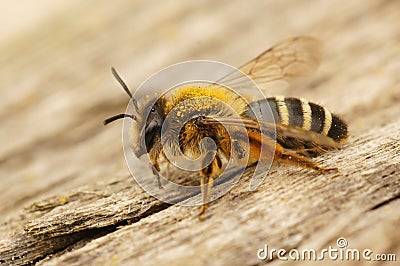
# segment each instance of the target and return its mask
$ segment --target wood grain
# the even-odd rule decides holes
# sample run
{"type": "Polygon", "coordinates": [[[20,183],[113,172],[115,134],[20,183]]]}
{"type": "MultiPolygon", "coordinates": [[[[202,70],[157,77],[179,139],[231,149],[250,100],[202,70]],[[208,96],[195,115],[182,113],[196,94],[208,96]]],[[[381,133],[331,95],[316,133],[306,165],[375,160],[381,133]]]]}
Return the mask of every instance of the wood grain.
{"type": "MultiPolygon", "coordinates": [[[[185,2],[163,1],[91,1],[68,4],[19,34],[2,41],[0,59],[2,70],[0,74],[0,142],[2,148],[0,152],[0,263],[20,265],[157,265],[203,265],[212,263],[217,265],[308,264],[308,261],[264,261],[257,258],[257,251],[267,245],[272,248],[312,248],[320,250],[329,246],[337,247],[336,240],[342,236],[349,242],[348,248],[371,249],[374,253],[396,254],[400,260],[400,95],[400,30],[398,23],[399,1],[323,1],[197,1],[185,2]],[[239,66],[278,41],[299,35],[310,35],[322,40],[325,45],[325,54],[322,66],[313,76],[295,81],[290,88],[280,93],[320,103],[342,116],[349,123],[351,136],[342,149],[317,158],[322,165],[339,167],[339,173],[320,174],[292,167],[274,167],[257,191],[248,192],[252,169],[248,169],[238,184],[223,197],[213,202],[203,222],[197,220],[198,207],[171,206],[150,196],[135,183],[125,165],[121,141],[121,126],[116,124],[103,128],[102,119],[125,110],[128,98],[112,78],[110,67],[115,66],[131,88],[135,88],[151,74],[173,63],[195,59],[212,59],[239,66]]],[[[371,265],[395,265],[395,263],[374,261],[371,265]]],[[[362,260],[343,262],[353,265],[366,263],[362,260]]],[[[198,195],[193,198],[181,197],[176,200],[193,201],[198,195]]],[[[333,264],[338,262],[326,259],[320,263],[333,264]]]]}

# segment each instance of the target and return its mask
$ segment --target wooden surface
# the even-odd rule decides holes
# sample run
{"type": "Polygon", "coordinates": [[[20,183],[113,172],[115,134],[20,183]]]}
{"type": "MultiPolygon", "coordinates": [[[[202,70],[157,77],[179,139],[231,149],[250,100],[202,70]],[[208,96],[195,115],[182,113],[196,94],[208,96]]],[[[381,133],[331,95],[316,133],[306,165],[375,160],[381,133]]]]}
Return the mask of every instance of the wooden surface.
{"type": "MultiPolygon", "coordinates": [[[[339,237],[347,238],[350,248],[370,249],[375,253],[393,253],[400,261],[400,107],[400,29],[398,25],[400,1],[194,1],[182,3],[171,1],[92,1],[69,4],[47,15],[40,21],[18,29],[18,34],[1,41],[0,104],[0,179],[0,264],[73,265],[206,265],[257,265],[267,263],[257,258],[257,251],[267,245],[272,248],[313,248],[318,250],[335,245],[339,237]],[[238,66],[279,41],[298,35],[311,35],[325,42],[325,54],[322,66],[314,76],[296,82],[282,94],[302,97],[322,104],[342,116],[350,124],[351,136],[342,150],[331,152],[316,159],[323,165],[339,167],[339,173],[320,174],[292,167],[274,168],[257,191],[248,192],[250,169],[236,186],[226,195],[212,204],[203,223],[197,220],[198,207],[170,206],[151,197],[135,183],[125,165],[121,141],[121,126],[117,123],[106,128],[101,124],[104,118],[125,110],[127,97],[110,75],[110,67],[115,66],[133,89],[154,72],[173,63],[194,59],[212,59],[238,66]]],[[[291,263],[274,260],[271,265],[291,263]]],[[[366,261],[344,263],[361,265],[366,261]]],[[[339,263],[326,259],[325,264],[339,263]]],[[[381,264],[395,265],[394,261],[381,264]]]]}

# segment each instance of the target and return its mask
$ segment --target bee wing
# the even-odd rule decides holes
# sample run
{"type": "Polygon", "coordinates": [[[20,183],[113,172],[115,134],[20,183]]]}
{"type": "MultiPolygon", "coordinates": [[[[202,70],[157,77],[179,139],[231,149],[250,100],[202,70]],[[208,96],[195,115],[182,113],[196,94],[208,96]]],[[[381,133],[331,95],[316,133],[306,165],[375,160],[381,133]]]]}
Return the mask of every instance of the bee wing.
{"type": "Polygon", "coordinates": [[[216,118],[210,117],[205,117],[201,119],[201,123],[208,124],[214,124],[218,123],[227,126],[243,126],[249,129],[254,129],[259,130],[261,129],[263,134],[268,135],[275,135],[279,135],[285,137],[291,137],[305,141],[310,142],[317,143],[324,146],[328,148],[340,148],[341,144],[335,141],[329,137],[325,135],[311,131],[305,130],[299,127],[273,123],[264,121],[257,121],[250,119],[230,118],[220,117],[216,118]]]}
{"type": "Polygon", "coordinates": [[[301,76],[307,75],[315,71],[320,64],[322,56],[322,43],[318,40],[314,38],[305,36],[301,36],[295,38],[289,39],[274,46],[239,68],[241,72],[237,71],[233,73],[229,74],[217,81],[217,83],[222,84],[240,92],[241,90],[245,96],[247,86],[243,86],[248,80],[243,73],[249,76],[260,88],[264,94],[269,95],[269,91],[277,87],[287,86],[290,79],[301,76]]]}

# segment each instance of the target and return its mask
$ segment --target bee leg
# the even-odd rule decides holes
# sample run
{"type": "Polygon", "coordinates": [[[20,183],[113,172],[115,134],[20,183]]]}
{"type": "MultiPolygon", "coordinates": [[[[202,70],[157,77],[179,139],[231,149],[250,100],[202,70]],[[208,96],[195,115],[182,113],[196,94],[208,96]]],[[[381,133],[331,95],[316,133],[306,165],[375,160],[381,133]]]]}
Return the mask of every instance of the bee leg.
{"type": "Polygon", "coordinates": [[[318,146],[314,147],[306,148],[292,149],[299,155],[301,155],[305,157],[315,157],[319,155],[328,151],[328,149],[324,147],[321,147],[318,146]]]}
{"type": "Polygon", "coordinates": [[[210,198],[212,186],[213,186],[214,179],[211,177],[202,176],[201,183],[202,204],[200,211],[199,215],[198,213],[198,217],[201,221],[203,215],[208,207],[209,207],[209,202],[208,202],[210,198]]]}
{"type": "Polygon", "coordinates": [[[163,188],[161,183],[160,176],[160,168],[158,162],[153,163],[155,164],[150,163],[150,166],[154,175],[155,175],[159,189],[162,189],[163,188]]]}
{"type": "Polygon", "coordinates": [[[170,168],[171,164],[169,163],[167,163],[166,166],[165,171],[165,175],[167,179],[170,177],[171,169],[170,168]]]}
{"type": "MultiPolygon", "coordinates": [[[[212,161],[209,165],[204,167],[200,172],[202,177],[200,183],[201,186],[202,204],[198,217],[201,221],[202,220],[202,216],[205,212],[209,205],[209,201],[211,196],[211,190],[213,186],[214,181],[214,177],[215,178],[220,174],[222,166],[222,162],[219,156],[215,155],[214,159],[212,161]]],[[[214,154],[210,153],[209,153],[205,156],[204,161],[210,161],[206,159],[208,159],[214,154]]]]}
{"type": "Polygon", "coordinates": [[[336,168],[325,168],[319,165],[315,162],[310,159],[309,159],[294,152],[287,151],[282,148],[277,146],[277,151],[281,150],[281,152],[278,156],[278,162],[280,162],[286,164],[294,165],[313,170],[320,172],[337,171],[339,170],[336,168]]]}
{"type": "Polygon", "coordinates": [[[150,166],[151,168],[153,173],[157,179],[157,183],[159,188],[161,189],[163,188],[161,183],[160,176],[160,168],[159,166],[160,154],[162,150],[161,140],[157,140],[154,145],[152,149],[149,152],[150,166]]]}

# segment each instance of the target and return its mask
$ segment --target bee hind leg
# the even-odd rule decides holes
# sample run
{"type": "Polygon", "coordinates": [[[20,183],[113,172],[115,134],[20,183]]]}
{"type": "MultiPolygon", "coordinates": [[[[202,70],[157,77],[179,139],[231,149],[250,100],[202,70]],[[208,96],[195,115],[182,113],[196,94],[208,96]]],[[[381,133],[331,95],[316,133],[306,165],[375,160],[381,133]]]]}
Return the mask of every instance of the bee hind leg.
{"type": "MultiPolygon", "coordinates": [[[[202,205],[198,217],[201,221],[202,220],[202,216],[205,212],[209,205],[209,203],[211,196],[211,190],[213,186],[214,180],[220,174],[222,166],[222,162],[219,156],[215,155],[210,164],[206,166],[200,171],[201,177],[200,186],[201,184],[202,205]]],[[[210,153],[205,156],[204,161],[208,162],[213,154],[214,153],[210,153]]]]}
{"type": "Polygon", "coordinates": [[[337,173],[338,169],[336,168],[326,168],[321,166],[317,163],[310,159],[291,151],[283,150],[281,154],[279,156],[278,162],[302,167],[308,169],[317,171],[322,173],[330,171],[336,171],[337,173]]]}

